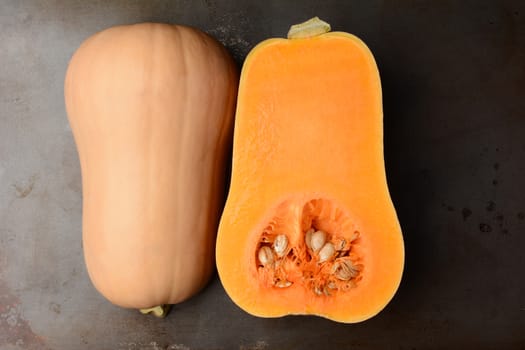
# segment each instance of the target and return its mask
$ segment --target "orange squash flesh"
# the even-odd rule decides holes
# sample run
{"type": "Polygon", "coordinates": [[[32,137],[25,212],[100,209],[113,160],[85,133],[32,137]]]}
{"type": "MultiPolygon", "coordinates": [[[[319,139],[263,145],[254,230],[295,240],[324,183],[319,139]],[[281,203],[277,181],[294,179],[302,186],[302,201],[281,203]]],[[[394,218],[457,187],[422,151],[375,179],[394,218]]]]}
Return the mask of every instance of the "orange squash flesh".
{"type": "MultiPolygon", "coordinates": [[[[378,71],[372,54],[361,40],[347,33],[333,32],[302,39],[271,39],[260,43],[248,56],[242,69],[235,123],[232,173],[230,190],[219,228],[216,255],[219,276],[227,293],[238,306],[255,316],[276,317],[291,314],[312,314],[343,322],[359,322],[376,315],[392,298],[399,285],[404,265],[404,247],[400,226],[388,191],[383,156],[383,135],[381,89],[378,71]],[[323,267],[306,253],[305,233],[312,226],[327,233],[330,238],[360,236],[352,242],[350,253],[361,269],[359,276],[350,283],[336,279],[337,290],[326,290],[327,276],[332,270],[323,267]],[[258,257],[262,235],[267,234],[285,234],[294,253],[293,260],[285,259],[286,278],[290,285],[278,288],[276,276],[267,273],[258,257]],[[314,283],[324,283],[325,291],[314,290],[314,283]]],[[[335,257],[331,257],[327,264],[333,264],[335,257]]]]}

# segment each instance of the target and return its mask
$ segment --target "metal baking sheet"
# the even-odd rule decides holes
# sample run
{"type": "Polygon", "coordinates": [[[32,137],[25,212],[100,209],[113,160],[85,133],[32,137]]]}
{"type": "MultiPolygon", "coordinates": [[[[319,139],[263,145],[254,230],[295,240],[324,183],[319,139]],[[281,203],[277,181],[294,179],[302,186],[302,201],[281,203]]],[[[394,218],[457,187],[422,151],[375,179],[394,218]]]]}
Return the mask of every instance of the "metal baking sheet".
{"type": "Polygon", "coordinates": [[[440,349],[444,348],[525,349],[525,14],[525,1],[276,1],[162,1],[0,0],[0,349],[342,349],[440,349]],[[186,24],[203,29],[224,43],[240,65],[248,51],[257,43],[269,37],[284,36],[290,26],[316,15],[331,23],[333,29],[356,34],[367,43],[375,55],[383,82],[386,168],[391,191],[406,241],[406,267],[400,289],[391,303],[376,317],[361,324],[345,325],[314,317],[291,316],[277,319],[254,318],[232,304],[216,275],[204,291],[189,301],[175,306],[168,318],[162,320],[112,306],[97,293],[90,283],[83,262],[81,242],[81,181],[78,158],[63,104],[63,79],[69,58],[85,37],[112,25],[150,21],[186,24]]]}

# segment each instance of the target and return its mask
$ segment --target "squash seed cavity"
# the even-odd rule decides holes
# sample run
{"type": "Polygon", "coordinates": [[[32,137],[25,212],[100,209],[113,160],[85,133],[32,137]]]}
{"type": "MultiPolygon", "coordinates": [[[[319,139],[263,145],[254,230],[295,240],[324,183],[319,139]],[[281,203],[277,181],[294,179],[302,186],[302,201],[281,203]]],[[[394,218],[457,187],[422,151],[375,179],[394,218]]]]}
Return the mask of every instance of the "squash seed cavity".
{"type": "Polygon", "coordinates": [[[359,243],[360,234],[347,215],[328,200],[322,199],[314,199],[303,204],[301,214],[298,222],[291,222],[291,215],[284,217],[290,202],[284,203],[287,207],[280,206],[277,214],[261,233],[256,249],[257,271],[260,283],[270,288],[283,289],[301,287],[311,291],[315,297],[331,297],[340,293],[345,293],[356,287],[361,279],[364,268],[361,257],[356,248],[359,243]]]}

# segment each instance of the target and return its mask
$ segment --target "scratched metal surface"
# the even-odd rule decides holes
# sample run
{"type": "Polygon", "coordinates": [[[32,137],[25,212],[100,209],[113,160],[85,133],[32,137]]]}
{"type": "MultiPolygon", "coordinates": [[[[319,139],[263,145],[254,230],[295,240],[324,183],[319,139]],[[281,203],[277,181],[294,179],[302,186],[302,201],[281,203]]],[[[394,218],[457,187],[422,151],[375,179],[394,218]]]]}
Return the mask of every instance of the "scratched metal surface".
{"type": "Polygon", "coordinates": [[[482,349],[525,349],[525,68],[525,3],[521,1],[304,1],[286,2],[277,0],[257,1],[34,1],[0,0],[0,349],[294,349],[317,348],[416,349],[470,347],[482,349]],[[92,288],[83,263],[81,243],[81,182],[78,159],[63,105],[63,79],[68,59],[84,38],[111,25],[144,21],[160,21],[197,26],[219,38],[233,53],[239,65],[252,45],[268,37],[284,35],[289,24],[299,22],[316,14],[330,22],[334,29],[355,33],[367,42],[375,54],[383,78],[385,113],[385,148],[388,179],[405,235],[407,253],[405,274],[398,295],[380,315],[362,324],[344,325],[313,317],[253,318],[236,307],[225,294],[217,277],[196,297],[176,307],[167,319],[161,320],[111,306],[92,288]]]}

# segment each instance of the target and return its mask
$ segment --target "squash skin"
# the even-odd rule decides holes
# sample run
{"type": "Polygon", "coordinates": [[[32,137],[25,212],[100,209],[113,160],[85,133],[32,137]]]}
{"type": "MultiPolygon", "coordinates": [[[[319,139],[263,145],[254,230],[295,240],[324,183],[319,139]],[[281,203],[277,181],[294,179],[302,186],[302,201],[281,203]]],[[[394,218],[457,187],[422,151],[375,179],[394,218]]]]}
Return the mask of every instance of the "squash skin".
{"type": "MultiPolygon", "coordinates": [[[[351,323],[364,321],[379,313],[393,297],[400,283],[404,265],[404,247],[402,233],[387,186],[383,155],[383,129],[380,79],[374,58],[364,43],[355,36],[339,31],[304,39],[269,39],[256,46],[247,57],[242,70],[235,124],[231,186],[218,232],[216,257],[219,276],[227,293],[238,306],[250,314],[261,317],[278,317],[294,314],[316,315],[340,322],[351,323]],[[359,245],[365,267],[362,280],[354,290],[329,298],[319,297],[299,286],[284,288],[269,288],[258,283],[255,252],[259,236],[279,205],[290,202],[289,220],[296,220],[296,213],[305,202],[317,198],[325,199],[345,211],[362,231],[359,245]],[[331,65],[340,70],[333,75],[331,65]]],[[[288,233],[292,240],[300,236],[298,232],[288,233]]]]}
{"type": "Polygon", "coordinates": [[[83,202],[83,242],[85,261],[89,275],[97,290],[114,304],[129,308],[149,308],[157,305],[178,303],[192,296],[205,286],[214,268],[214,249],[217,225],[224,198],[225,165],[228,160],[238,79],[238,73],[235,63],[224,47],[210,36],[190,27],[152,23],[112,27],[88,38],[72,56],[65,79],[65,98],[67,113],[79,154],[82,176],[83,202]]]}

